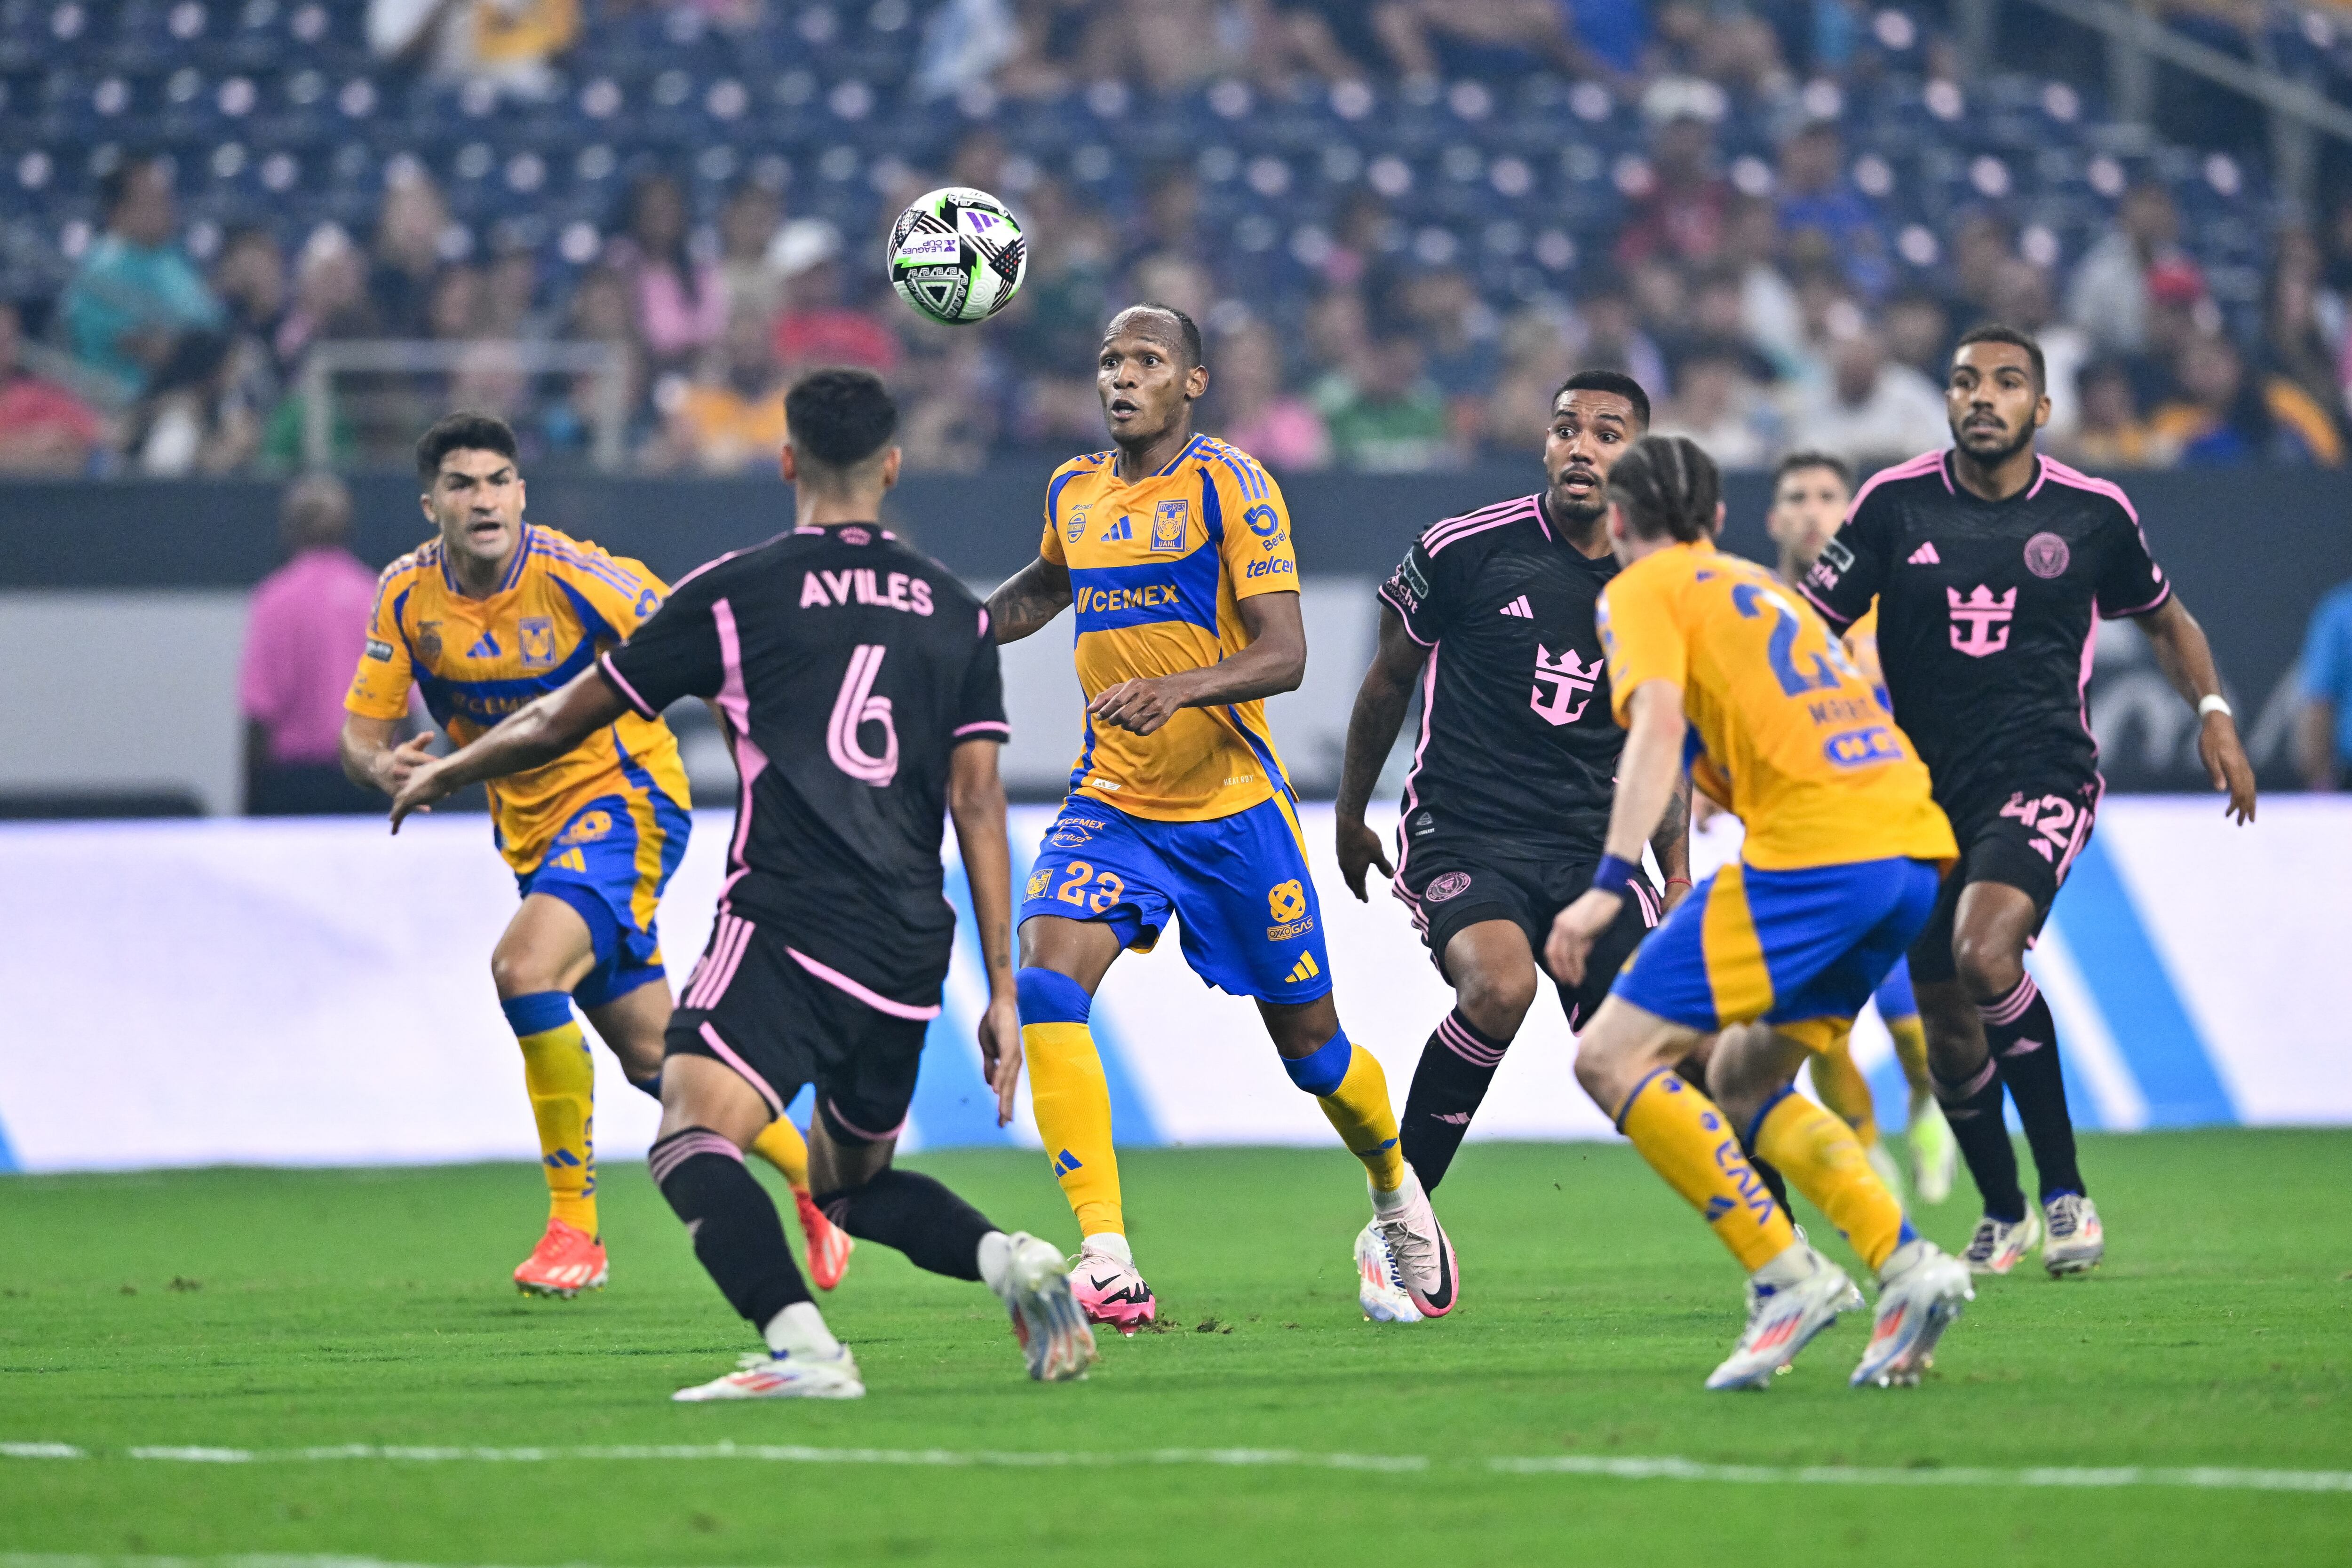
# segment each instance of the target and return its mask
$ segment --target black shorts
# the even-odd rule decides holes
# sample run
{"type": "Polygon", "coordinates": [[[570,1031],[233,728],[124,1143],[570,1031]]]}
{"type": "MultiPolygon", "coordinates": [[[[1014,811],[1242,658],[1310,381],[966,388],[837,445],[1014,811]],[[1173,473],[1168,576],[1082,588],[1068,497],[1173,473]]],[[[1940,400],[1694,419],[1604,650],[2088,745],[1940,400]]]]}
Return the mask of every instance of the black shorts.
{"type": "MultiPolygon", "coordinates": [[[[1399,897],[1406,903],[1441,975],[1453,984],[1443,957],[1454,934],[1482,921],[1509,920],[1524,931],[1539,970],[1555,916],[1591,887],[1595,858],[1528,858],[1520,847],[1489,837],[1441,834],[1412,841],[1405,849],[1394,884],[1399,897]]],[[[1616,921],[1593,947],[1581,986],[1558,986],[1570,1028],[1577,1029],[1596,1011],[1625,961],[1662,916],[1663,902],[1644,873],[1638,873],[1616,921]]]]}
{"type": "Polygon", "coordinates": [[[696,1055],[719,1061],[743,1077],[781,1117],[803,1085],[814,1082],[816,1108],[837,1140],[873,1144],[896,1137],[905,1123],[912,1097],[929,1018],[938,1013],[844,988],[844,977],[797,956],[781,933],[723,912],[667,1030],[665,1055],[696,1055]]]}
{"type": "Polygon", "coordinates": [[[1910,949],[1909,965],[1914,983],[1942,983],[1957,977],[1953,948],[1958,902],[1967,884],[1990,882],[2017,888],[2033,899],[2037,914],[2032,934],[2038,935],[2069,869],[2090,838],[2104,784],[2098,778],[2062,775],[2013,792],[2002,800],[1946,804],[1961,857],[1945,882],[1930,919],[1910,949]]]}

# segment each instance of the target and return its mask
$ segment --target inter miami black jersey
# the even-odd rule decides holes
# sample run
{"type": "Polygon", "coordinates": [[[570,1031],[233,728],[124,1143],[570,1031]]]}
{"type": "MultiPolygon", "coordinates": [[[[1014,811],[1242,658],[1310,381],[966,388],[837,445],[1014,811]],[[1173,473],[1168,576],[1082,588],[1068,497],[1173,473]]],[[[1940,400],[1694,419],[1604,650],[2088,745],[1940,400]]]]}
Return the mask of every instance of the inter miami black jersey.
{"type": "Polygon", "coordinates": [[[1589,559],[1559,537],[1540,496],[1529,496],[1438,523],[1424,531],[1379,592],[1398,612],[1409,635],[1430,651],[1423,679],[1423,727],[1403,796],[1407,841],[1433,831],[1493,835],[1534,854],[1597,854],[1607,828],[1623,732],[1616,726],[1595,613],[1600,593],[1620,569],[1612,556],[1589,559]]]}
{"type": "Polygon", "coordinates": [[[726,724],[741,782],[720,907],[782,936],[811,973],[911,1007],[936,1004],[951,950],[954,914],[943,895],[942,830],[951,752],[964,740],[1008,738],[998,656],[983,608],[946,569],[872,524],[801,529],[713,562],[679,580],[660,610],[601,663],[621,695],[647,717],[686,695],[711,698],[726,724]]]}
{"type": "Polygon", "coordinates": [[[2148,552],[2136,513],[2119,486],[2041,456],[2032,484],[2004,502],[1982,500],[1956,483],[1949,452],[1927,454],[1877,474],[1863,486],[1842,530],[1829,542],[1800,587],[1841,630],[1879,601],[1878,648],[1895,716],[1930,768],[1937,801],[1961,815],[1986,810],[2044,778],[2089,779],[2095,775],[2096,751],[2084,705],[2095,619],[2143,614],[2163,604],[2172,587],[2148,552]]]}

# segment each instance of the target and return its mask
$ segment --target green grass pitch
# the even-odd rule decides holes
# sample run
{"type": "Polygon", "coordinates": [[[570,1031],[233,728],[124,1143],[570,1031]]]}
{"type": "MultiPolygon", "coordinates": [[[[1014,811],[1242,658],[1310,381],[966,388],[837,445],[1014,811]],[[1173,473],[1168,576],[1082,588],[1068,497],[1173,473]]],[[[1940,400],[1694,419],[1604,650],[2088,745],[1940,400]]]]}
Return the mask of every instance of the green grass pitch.
{"type": "MultiPolygon", "coordinates": [[[[2086,1281],[1990,1280],[1916,1391],[1849,1390],[1865,1328],[1848,1319],[1765,1395],[1706,1396],[1699,1384],[1738,1329],[1738,1273],[1696,1220],[1621,1145],[1471,1145],[1439,1197],[1464,1262],[1465,1304],[1444,1323],[1375,1328],[1355,1310],[1349,1244],[1362,1218],[1360,1176],[1336,1151],[1141,1151],[1124,1157],[1129,1212],[1169,1331],[1106,1343],[1096,1375],[1079,1385],[1030,1385],[992,1300],[865,1246],[826,1312],[860,1359],[872,1392],[862,1403],[673,1406],[669,1391],[722,1372],[749,1343],[638,1166],[608,1166],[602,1186],[613,1287],[572,1303],[520,1300],[504,1278],[534,1237],[541,1189],[528,1166],[292,1173],[245,1171],[0,1181],[0,1568],[69,1555],[334,1554],[441,1564],[1262,1563],[2352,1563],[2352,1491],[2018,1484],[2033,1466],[2352,1469],[2352,1134],[2224,1131],[2087,1139],[2084,1158],[2110,1230],[2111,1261],[2086,1281]],[[1780,1467],[1701,1479],[1498,1470],[1492,1460],[1565,1456],[1780,1467]],[[338,1445],[460,1447],[504,1458],[288,1457],[338,1445]],[[253,1450],[248,1463],[137,1458],[152,1445],[253,1450]],[[767,1457],[670,1458],[643,1449],[732,1442],[767,1457]],[[1876,1478],[1801,1483],[1804,1466],[1860,1466],[1876,1478]],[[1143,1462],[1163,1449],[1249,1450],[1216,1461],[1143,1462]],[[1005,1456],[1115,1457],[1118,1464],[1005,1463],[1005,1456]],[[43,1459],[5,1445],[72,1444],[84,1458],[43,1459]],[[1393,1468],[1332,1468],[1332,1453],[1392,1458],[1393,1468]],[[519,1458],[532,1448],[639,1450],[519,1458]]],[[[946,1152],[919,1159],[999,1219],[1076,1245],[1069,1216],[1036,1156],[946,1152]]],[[[1923,1225],[1957,1248],[1975,1213],[1966,1186],[1923,1225]]]]}

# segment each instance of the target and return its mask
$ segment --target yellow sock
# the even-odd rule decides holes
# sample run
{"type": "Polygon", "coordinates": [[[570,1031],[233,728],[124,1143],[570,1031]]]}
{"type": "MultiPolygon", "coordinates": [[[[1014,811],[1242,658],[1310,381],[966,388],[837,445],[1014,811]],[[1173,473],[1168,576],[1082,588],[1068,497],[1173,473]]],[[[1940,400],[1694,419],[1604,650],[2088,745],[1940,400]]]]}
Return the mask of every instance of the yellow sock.
{"type": "Polygon", "coordinates": [[[1318,1103],[1345,1145],[1366,1166],[1375,1190],[1393,1192],[1402,1185],[1407,1168],[1399,1144],[1399,1130],[1383,1070],[1375,1056],[1350,1043],[1350,1057],[1339,1086],[1330,1092],[1318,1097],[1318,1103]]]}
{"type": "Polygon", "coordinates": [[[1037,1128],[1060,1185],[1077,1218],[1082,1235],[1125,1232],[1107,1079],[1088,1026],[1084,1021],[1024,1023],[1022,1032],[1037,1128]]]}
{"type": "Polygon", "coordinates": [[[551,992],[512,998],[506,1005],[509,1019],[548,1026],[518,1034],[527,1085],[542,1152],[542,1170],[551,1192],[551,1217],[595,1236],[598,1230],[593,1146],[593,1063],[581,1026],[570,1017],[569,998],[551,992]]]}
{"type": "Polygon", "coordinates": [[[1867,1082],[1852,1058],[1850,1027],[1830,1048],[1811,1057],[1811,1067],[1813,1085],[1822,1103],[1850,1124],[1858,1141],[1865,1149],[1878,1142],[1879,1136],[1874,1116],[1874,1102],[1867,1082]]]}
{"type": "Polygon", "coordinates": [[[793,1189],[803,1193],[809,1189],[808,1150],[800,1132],[788,1117],[779,1116],[767,1126],[753,1142],[752,1150],[782,1173],[793,1189]]]}
{"type": "Polygon", "coordinates": [[[1896,1054],[1910,1090],[1911,1115],[1913,1120],[1932,1102],[1933,1089],[1928,1071],[1927,1044],[1923,1024],[1917,1015],[1885,1020],[1894,1041],[1896,1054]]]}
{"type": "Polygon", "coordinates": [[[1660,1069],[1638,1084],[1618,1115],[1619,1127],[1654,1170],[1703,1215],[1720,1240],[1751,1273],[1795,1243],[1791,1223],[1748,1165],[1725,1116],[1709,1098],[1669,1070],[1660,1069]]]}
{"type": "Polygon", "coordinates": [[[1906,1227],[1902,1207],[1870,1166],[1855,1133],[1840,1119],[1790,1090],[1784,1090],[1761,1118],[1754,1140],[1757,1154],[1780,1169],[1790,1183],[1827,1216],[1874,1270],[1897,1247],[1906,1227]]]}

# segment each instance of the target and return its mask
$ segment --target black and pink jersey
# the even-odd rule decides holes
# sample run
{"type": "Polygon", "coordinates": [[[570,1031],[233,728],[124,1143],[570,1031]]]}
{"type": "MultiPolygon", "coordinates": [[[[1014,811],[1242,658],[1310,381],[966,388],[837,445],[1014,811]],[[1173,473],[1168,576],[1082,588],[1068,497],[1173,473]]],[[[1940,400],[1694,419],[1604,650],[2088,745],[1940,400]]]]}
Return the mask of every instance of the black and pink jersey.
{"type": "Polygon", "coordinates": [[[1429,654],[1422,677],[1423,722],[1402,801],[1407,842],[1436,833],[1469,833],[1507,840],[1526,857],[1595,857],[1606,832],[1623,733],[1615,723],[1596,618],[1598,597],[1620,568],[1612,555],[1589,559],[1562,538],[1539,495],[1524,497],[1431,526],[1378,591],[1429,654]]]}
{"type": "Polygon", "coordinates": [[[941,841],[951,754],[964,741],[1008,738],[997,649],[982,606],[948,570],[871,523],[798,530],[716,560],[680,580],[660,609],[600,665],[618,694],[648,717],[684,695],[710,698],[722,717],[741,781],[719,911],[782,936],[803,968],[898,1017],[935,1009],[950,961],[955,915],[943,895],[941,841]]]}
{"type": "Polygon", "coordinates": [[[2000,805],[2024,776],[2095,779],[2096,749],[2085,706],[2095,619],[2144,615],[2168,599],[2172,586],[2150,555],[2135,510],[2120,486],[2042,456],[2032,484],[2005,501],[1986,501],[1957,484],[1949,451],[1927,454],[1880,472],[1862,486],[1842,528],[1800,584],[1806,596],[1842,631],[1878,602],[1877,644],[1895,716],[1932,771],[1936,800],[1958,818],[2000,805]]]}

